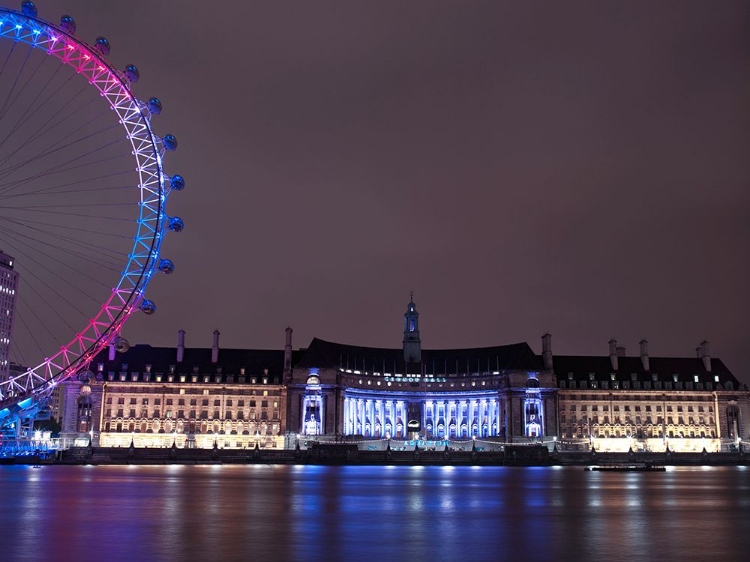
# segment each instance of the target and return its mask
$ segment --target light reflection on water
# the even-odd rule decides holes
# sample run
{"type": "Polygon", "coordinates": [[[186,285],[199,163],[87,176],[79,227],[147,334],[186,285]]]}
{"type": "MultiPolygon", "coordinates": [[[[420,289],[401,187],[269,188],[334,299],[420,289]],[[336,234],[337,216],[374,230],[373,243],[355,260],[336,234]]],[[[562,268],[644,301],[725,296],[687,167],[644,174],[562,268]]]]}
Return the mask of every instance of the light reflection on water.
{"type": "Polygon", "coordinates": [[[750,550],[750,472],[744,468],[675,469],[664,473],[596,473],[577,468],[429,467],[202,466],[122,467],[5,467],[0,467],[0,558],[5,562],[28,560],[124,561],[221,560],[335,561],[368,558],[375,560],[621,560],[744,560],[750,550]]]}

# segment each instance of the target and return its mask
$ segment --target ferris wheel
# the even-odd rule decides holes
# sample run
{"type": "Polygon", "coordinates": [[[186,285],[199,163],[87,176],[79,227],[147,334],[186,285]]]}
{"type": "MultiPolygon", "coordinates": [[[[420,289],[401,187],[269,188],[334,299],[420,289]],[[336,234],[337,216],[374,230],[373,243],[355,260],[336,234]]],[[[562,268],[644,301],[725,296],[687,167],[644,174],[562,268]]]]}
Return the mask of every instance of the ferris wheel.
{"type": "Polygon", "coordinates": [[[83,371],[98,352],[109,345],[123,351],[128,345],[119,332],[131,313],[154,314],[155,302],[145,298],[145,290],[154,272],[173,273],[174,263],[159,256],[162,240],[169,231],[179,232],[185,227],[181,218],[165,214],[169,193],[184,190],[185,182],[181,175],[166,175],[163,166],[164,154],[178,147],[174,135],[156,136],[150,120],[162,112],[162,103],[156,96],[141,102],[130,89],[140,76],[137,66],[128,63],[122,71],[109,62],[110,44],[103,36],[90,44],[77,37],[75,19],[65,14],[57,25],[39,18],[34,2],[24,1],[19,12],[0,7],[0,424],[51,391],[56,384],[83,371]]]}

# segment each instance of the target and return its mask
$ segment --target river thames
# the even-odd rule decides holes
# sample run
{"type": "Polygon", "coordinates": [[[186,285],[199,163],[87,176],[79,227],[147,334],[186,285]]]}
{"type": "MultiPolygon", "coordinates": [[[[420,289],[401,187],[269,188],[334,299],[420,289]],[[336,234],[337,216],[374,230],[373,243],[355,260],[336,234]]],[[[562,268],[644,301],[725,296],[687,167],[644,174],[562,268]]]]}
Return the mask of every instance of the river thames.
{"type": "Polygon", "coordinates": [[[666,472],[632,473],[585,472],[581,467],[554,468],[462,467],[262,466],[8,466],[0,467],[0,561],[226,561],[465,560],[566,560],[589,561],[616,560],[696,560],[737,561],[750,558],[750,469],[743,467],[703,468],[668,468],[666,472]]]}

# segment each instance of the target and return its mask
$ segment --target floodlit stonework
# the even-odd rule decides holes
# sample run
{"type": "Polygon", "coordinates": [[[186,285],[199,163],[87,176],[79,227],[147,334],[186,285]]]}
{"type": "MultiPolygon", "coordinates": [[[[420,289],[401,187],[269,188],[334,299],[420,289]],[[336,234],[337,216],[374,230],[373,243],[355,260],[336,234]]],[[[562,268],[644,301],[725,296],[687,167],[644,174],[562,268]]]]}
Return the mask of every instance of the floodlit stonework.
{"type": "Polygon", "coordinates": [[[737,450],[750,434],[750,393],[719,360],[710,356],[708,342],[701,342],[694,357],[669,358],[649,356],[647,341],[642,339],[638,356],[628,356],[615,340],[609,341],[609,356],[554,356],[550,334],[542,336],[542,355],[536,355],[526,343],[480,348],[443,350],[422,349],[416,307],[412,300],[406,310],[402,348],[389,349],[354,346],[314,339],[306,349],[292,350],[292,330],[287,328],[284,350],[220,350],[216,331],[212,348],[188,349],[180,330],[177,348],[156,348],[141,344],[119,354],[113,348],[100,354],[78,380],[67,382],[61,395],[63,435],[69,442],[111,447],[258,449],[290,448],[315,442],[348,441],[377,451],[387,446],[449,447],[457,449],[496,448],[505,444],[545,443],[551,450],[614,452],[726,452],[737,450]]]}

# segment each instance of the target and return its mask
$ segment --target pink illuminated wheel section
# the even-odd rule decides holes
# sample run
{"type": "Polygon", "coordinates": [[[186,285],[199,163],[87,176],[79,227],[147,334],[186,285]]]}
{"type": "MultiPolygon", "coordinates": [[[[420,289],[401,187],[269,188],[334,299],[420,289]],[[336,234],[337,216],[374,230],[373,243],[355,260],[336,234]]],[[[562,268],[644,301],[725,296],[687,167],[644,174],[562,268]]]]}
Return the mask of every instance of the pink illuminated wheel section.
{"type": "Polygon", "coordinates": [[[55,24],[41,19],[33,2],[23,2],[19,11],[0,7],[0,426],[9,423],[18,412],[43,399],[62,380],[88,372],[90,359],[106,346],[126,350],[128,342],[120,336],[124,322],[135,312],[145,316],[156,313],[156,304],[144,296],[153,273],[172,274],[175,263],[159,256],[163,237],[184,228],[183,220],[165,213],[169,193],[183,190],[186,182],[180,175],[164,173],[164,154],[178,149],[175,135],[158,136],[152,127],[152,119],[162,112],[162,103],[156,96],[142,102],[132,91],[141,74],[136,65],[112,63],[115,50],[106,38],[80,39],[74,18],[65,14],[55,24]]]}

